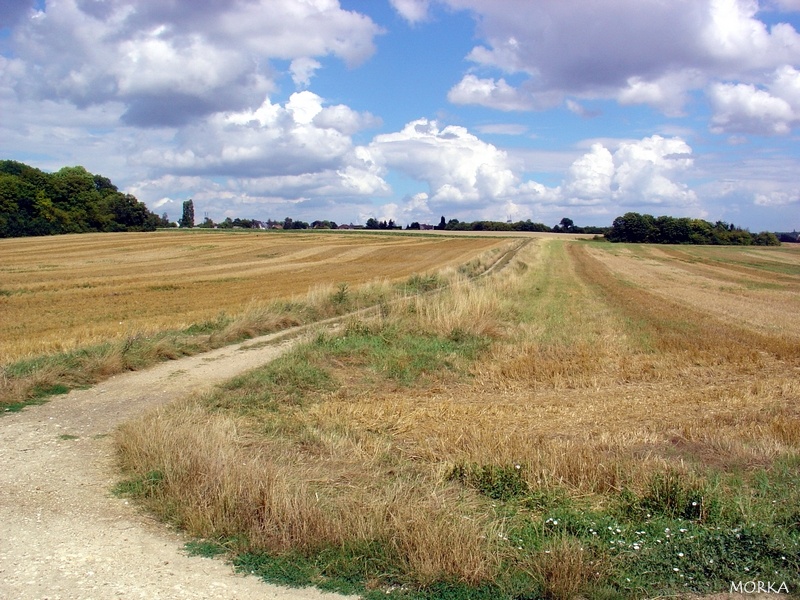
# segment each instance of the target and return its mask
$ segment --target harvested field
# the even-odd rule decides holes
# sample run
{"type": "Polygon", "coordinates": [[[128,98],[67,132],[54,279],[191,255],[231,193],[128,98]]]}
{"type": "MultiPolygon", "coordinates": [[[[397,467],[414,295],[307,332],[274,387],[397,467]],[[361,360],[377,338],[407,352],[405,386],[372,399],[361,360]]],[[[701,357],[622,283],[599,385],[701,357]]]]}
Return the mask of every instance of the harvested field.
{"type": "Polygon", "coordinates": [[[800,253],[792,248],[696,248],[617,245],[540,238],[520,252],[503,270],[481,280],[456,282],[438,293],[391,305],[378,317],[354,319],[341,331],[321,335],[283,360],[231,382],[215,391],[127,424],[116,438],[122,462],[134,482],[154,472],[160,475],[143,499],[152,509],[184,523],[194,535],[221,540],[243,556],[258,556],[267,574],[271,560],[293,555],[316,581],[351,576],[354,561],[369,591],[403,585],[413,589],[444,589],[442,597],[644,598],[727,591],[731,580],[785,581],[794,593],[800,585],[800,477],[800,330],[795,318],[800,307],[800,253]],[[184,463],[171,459],[190,447],[193,453],[184,463]],[[262,511],[252,511],[254,492],[262,511]]]}
{"type": "Polygon", "coordinates": [[[321,233],[227,232],[194,230],[145,233],[91,234],[0,240],[0,365],[27,356],[66,350],[120,336],[187,326],[214,318],[222,312],[236,315],[251,305],[305,295],[310,289],[346,283],[351,286],[378,279],[397,280],[410,275],[464,263],[484,252],[507,242],[497,238],[413,236],[321,233]]]}

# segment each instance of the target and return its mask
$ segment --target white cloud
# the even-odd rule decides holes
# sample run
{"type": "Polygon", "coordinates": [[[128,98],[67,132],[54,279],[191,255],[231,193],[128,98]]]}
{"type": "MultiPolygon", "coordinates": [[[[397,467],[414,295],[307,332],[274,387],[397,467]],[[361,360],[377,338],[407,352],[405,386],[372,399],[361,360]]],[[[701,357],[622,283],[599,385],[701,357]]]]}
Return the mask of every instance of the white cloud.
{"type": "Polygon", "coordinates": [[[124,102],[128,109],[123,118],[130,124],[149,126],[185,124],[196,117],[222,111],[241,110],[258,104],[275,86],[272,59],[290,60],[289,70],[297,86],[306,87],[320,63],[315,58],[333,55],[354,66],[374,53],[374,37],[383,31],[366,16],[340,8],[338,0],[253,0],[246,2],[200,2],[182,0],[166,3],[143,3],[130,0],[108,0],[102,3],[62,0],[47,3],[37,17],[20,24],[14,32],[13,47],[15,55],[25,66],[25,73],[13,83],[23,98],[68,100],[81,107],[112,101],[124,102]]]}
{"type": "Polygon", "coordinates": [[[770,207],[778,207],[787,206],[795,204],[800,204],[800,189],[796,189],[791,191],[775,191],[768,193],[760,193],[755,195],[754,204],[759,206],[770,207]]]}
{"type": "Polygon", "coordinates": [[[334,129],[345,135],[351,135],[361,130],[380,126],[382,120],[368,112],[360,113],[344,105],[336,105],[323,108],[319,113],[314,116],[313,122],[317,127],[334,129]]]}
{"type": "Polygon", "coordinates": [[[764,71],[800,63],[800,35],[791,25],[780,23],[769,27],[758,18],[759,4],[754,0],[613,0],[587,3],[583,0],[515,3],[513,11],[506,4],[492,0],[439,0],[453,8],[470,10],[475,16],[478,36],[483,40],[467,56],[483,70],[494,69],[523,77],[521,85],[511,85],[507,77],[490,77],[468,74],[449,92],[452,103],[475,104],[505,110],[537,110],[558,105],[565,96],[575,99],[615,99],[624,104],[648,104],[671,116],[681,116],[693,90],[703,89],[711,82],[725,79],[756,84],[764,71]]]}
{"type": "Polygon", "coordinates": [[[730,84],[716,83],[709,88],[709,99],[713,108],[712,129],[715,133],[736,132],[768,135],[789,133],[794,125],[800,120],[800,72],[789,66],[778,69],[774,74],[771,83],[767,83],[767,89],[758,88],[751,84],[730,84]]]}
{"type": "Polygon", "coordinates": [[[741,72],[752,69],[773,68],[779,65],[797,60],[800,49],[800,36],[789,24],[779,23],[770,29],[756,17],[760,7],[756,0],[709,0],[708,18],[704,25],[700,40],[710,59],[720,62],[720,66],[741,72]]]}
{"type": "MultiPolygon", "coordinates": [[[[424,194],[425,208],[437,212],[469,214],[474,218],[497,218],[501,213],[514,218],[556,210],[560,207],[582,206],[603,214],[617,212],[620,206],[647,208],[652,205],[695,210],[698,200],[696,194],[682,178],[693,170],[692,148],[680,138],[664,138],[657,135],[638,140],[594,143],[586,153],[573,160],[560,186],[549,187],[532,180],[523,181],[514,163],[505,152],[481,140],[462,127],[451,126],[442,128],[435,122],[422,119],[409,123],[399,132],[377,136],[368,150],[384,168],[400,170],[411,178],[427,183],[429,191],[424,194]]],[[[398,205],[396,215],[404,214],[398,205]]],[[[420,214],[409,209],[408,214],[420,214]]]]}
{"type": "Polygon", "coordinates": [[[631,204],[660,204],[683,207],[695,204],[697,200],[696,193],[685,184],[675,179],[682,173],[693,167],[692,148],[679,138],[666,139],[656,135],[634,143],[623,143],[614,154],[615,173],[613,198],[624,205],[631,204]]]}
{"type": "Polygon", "coordinates": [[[448,100],[456,104],[476,104],[506,111],[521,110],[528,110],[534,108],[535,104],[532,98],[528,98],[519,90],[511,86],[502,78],[498,80],[490,79],[482,79],[471,74],[464,76],[462,80],[451,89],[448,94],[448,100]]]}
{"type": "Polygon", "coordinates": [[[154,174],[151,178],[158,179],[158,174],[179,173],[185,176],[207,177],[224,175],[229,177],[233,187],[255,196],[287,198],[334,197],[361,197],[387,194],[389,187],[383,179],[383,169],[374,162],[367,148],[355,147],[347,132],[372,119],[371,115],[360,114],[344,106],[326,107],[320,97],[308,91],[294,93],[284,106],[271,103],[267,98],[257,110],[214,115],[200,123],[183,129],[173,144],[144,151],[137,160],[154,174]]]}
{"type": "Polygon", "coordinates": [[[598,143],[593,145],[589,153],[585,154],[574,162],[569,169],[567,178],[564,183],[564,193],[568,198],[586,200],[609,199],[612,193],[611,186],[614,177],[615,169],[613,157],[609,149],[598,143]]]}
{"type": "Polygon", "coordinates": [[[440,129],[438,123],[423,118],[407,124],[401,132],[376,136],[369,148],[385,167],[397,169],[415,179],[427,182],[433,202],[473,203],[480,201],[491,201],[512,192],[517,179],[510,167],[506,153],[481,140],[462,127],[448,126],[440,129]]]}
{"type": "Polygon", "coordinates": [[[684,107],[688,100],[689,90],[702,88],[706,82],[706,78],[696,69],[689,69],[679,72],[668,72],[655,79],[649,80],[639,76],[628,77],[625,87],[621,88],[617,96],[617,100],[624,105],[646,104],[655,107],[669,116],[682,116],[684,107]]]}
{"type": "Polygon", "coordinates": [[[402,17],[412,24],[427,20],[430,0],[390,0],[391,4],[402,17]]]}
{"type": "Polygon", "coordinates": [[[800,0],[767,0],[766,3],[768,9],[771,9],[785,11],[793,11],[800,12],[800,0]]]}
{"type": "Polygon", "coordinates": [[[290,65],[290,71],[295,85],[299,88],[309,87],[311,79],[315,73],[322,65],[317,61],[308,57],[302,57],[293,60],[290,65]]]}

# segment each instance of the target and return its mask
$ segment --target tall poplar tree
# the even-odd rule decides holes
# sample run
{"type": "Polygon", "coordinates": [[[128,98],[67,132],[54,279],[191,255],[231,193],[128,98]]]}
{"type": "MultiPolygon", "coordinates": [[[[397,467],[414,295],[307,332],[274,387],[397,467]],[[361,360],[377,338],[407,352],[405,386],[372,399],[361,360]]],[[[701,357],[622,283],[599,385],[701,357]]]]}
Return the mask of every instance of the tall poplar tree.
{"type": "Polygon", "coordinates": [[[190,198],[189,200],[183,202],[183,209],[182,216],[179,223],[180,227],[184,228],[190,228],[194,227],[195,219],[193,202],[190,198]]]}

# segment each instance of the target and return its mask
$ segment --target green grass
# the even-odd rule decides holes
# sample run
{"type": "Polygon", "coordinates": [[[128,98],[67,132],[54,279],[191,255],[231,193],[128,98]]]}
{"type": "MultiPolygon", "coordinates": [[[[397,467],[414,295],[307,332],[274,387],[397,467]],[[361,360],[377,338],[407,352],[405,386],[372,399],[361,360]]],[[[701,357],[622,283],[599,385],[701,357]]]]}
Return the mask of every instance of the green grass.
{"type": "Polygon", "coordinates": [[[227,553],[227,550],[223,543],[211,540],[194,540],[184,544],[184,548],[189,556],[200,556],[206,558],[213,558],[227,553]]]}
{"type": "Polygon", "coordinates": [[[311,585],[324,591],[358,596],[367,600],[389,599],[394,600],[496,600],[506,597],[497,586],[490,584],[480,587],[471,586],[455,581],[439,581],[421,590],[407,583],[396,569],[397,558],[388,554],[379,542],[328,548],[311,557],[292,552],[281,556],[272,556],[262,553],[246,553],[235,557],[232,562],[238,571],[259,577],[271,583],[292,587],[305,587],[311,585]]]}
{"type": "Polygon", "coordinates": [[[369,325],[363,322],[352,322],[342,334],[322,333],[312,342],[302,345],[264,366],[229,380],[205,400],[214,410],[231,411],[237,414],[252,416],[290,406],[301,406],[341,387],[342,383],[333,376],[334,367],[346,364],[360,373],[362,381],[375,385],[391,385],[405,387],[424,385],[432,378],[465,376],[464,367],[489,345],[487,340],[470,336],[450,338],[404,332],[395,326],[369,325]]]}
{"type": "Polygon", "coordinates": [[[449,337],[405,331],[394,325],[356,323],[347,328],[344,335],[322,335],[315,341],[315,348],[318,356],[325,361],[346,361],[352,365],[363,367],[369,377],[387,380],[406,387],[419,384],[428,376],[457,371],[464,361],[472,361],[488,344],[488,340],[455,332],[449,337]]]}

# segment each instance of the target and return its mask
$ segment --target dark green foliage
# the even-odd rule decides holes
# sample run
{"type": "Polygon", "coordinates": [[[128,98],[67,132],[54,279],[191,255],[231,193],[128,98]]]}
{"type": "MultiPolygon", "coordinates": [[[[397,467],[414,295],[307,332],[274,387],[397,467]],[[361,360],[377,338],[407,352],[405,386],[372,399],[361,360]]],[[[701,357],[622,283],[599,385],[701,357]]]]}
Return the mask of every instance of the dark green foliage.
{"type": "Polygon", "coordinates": [[[89,173],[84,167],[65,167],[55,173],[49,174],[19,162],[5,160],[0,162],[0,237],[16,237],[91,232],[135,231],[151,231],[162,224],[162,219],[147,209],[145,205],[129,194],[123,194],[105,177],[89,173]]]}
{"type": "Polygon", "coordinates": [[[376,230],[385,230],[402,229],[402,227],[396,225],[394,221],[390,219],[388,222],[384,220],[380,221],[374,218],[369,218],[366,223],[365,229],[376,230]]]}
{"type": "Polygon", "coordinates": [[[182,216],[179,222],[179,226],[183,228],[190,228],[194,227],[195,223],[195,217],[193,201],[190,199],[183,202],[182,209],[182,216]]]}
{"type": "Polygon", "coordinates": [[[336,305],[342,306],[347,304],[349,300],[348,284],[345,282],[339,284],[337,290],[331,297],[331,302],[336,305]]]}
{"type": "Polygon", "coordinates": [[[460,222],[456,219],[451,219],[445,226],[445,230],[466,231],[517,231],[540,232],[548,232],[553,231],[550,227],[541,223],[534,223],[529,219],[525,221],[519,221],[511,223],[496,221],[488,221],[460,222]]]}
{"type": "Polygon", "coordinates": [[[485,465],[470,464],[454,466],[448,477],[452,480],[458,481],[473,488],[487,497],[497,500],[509,500],[522,497],[530,492],[529,486],[522,475],[522,465],[485,465]]]}
{"type": "Polygon", "coordinates": [[[295,552],[273,556],[263,553],[242,553],[233,558],[233,565],[241,572],[258,576],[267,581],[291,587],[299,587],[311,584],[322,590],[343,594],[358,595],[366,600],[373,600],[387,598],[395,600],[499,600],[511,597],[495,584],[486,584],[477,588],[458,581],[437,581],[426,587],[421,588],[404,581],[396,568],[399,558],[391,555],[390,544],[375,542],[345,543],[340,546],[321,549],[315,556],[311,557],[295,552]],[[379,582],[379,586],[369,590],[366,582],[379,582]]]}
{"type": "Polygon", "coordinates": [[[718,493],[712,486],[702,481],[688,480],[686,476],[673,470],[670,470],[654,474],[650,479],[645,493],[639,496],[625,489],[620,496],[623,514],[636,518],[655,515],[676,519],[709,523],[717,523],[721,518],[721,504],[718,493]]]}
{"type": "Polygon", "coordinates": [[[779,246],[780,242],[775,234],[767,232],[756,234],[722,221],[718,221],[713,224],[702,219],[676,218],[668,216],[660,216],[655,219],[652,215],[630,212],[615,219],[610,230],[606,234],[607,239],[613,242],[645,243],[722,245],[760,245],[779,246]]]}
{"type": "Polygon", "coordinates": [[[211,540],[196,540],[185,543],[184,548],[190,556],[199,556],[207,558],[212,558],[226,553],[227,551],[224,545],[218,542],[211,540]]]}

